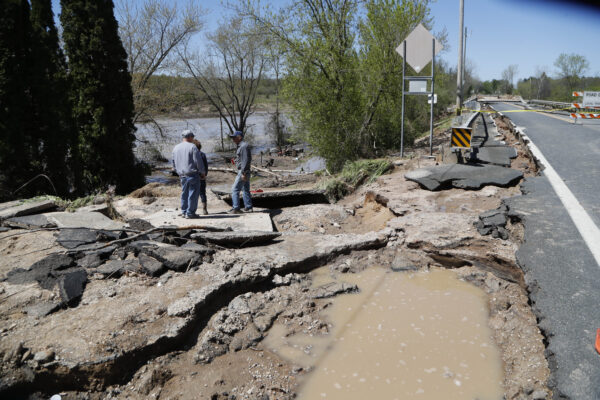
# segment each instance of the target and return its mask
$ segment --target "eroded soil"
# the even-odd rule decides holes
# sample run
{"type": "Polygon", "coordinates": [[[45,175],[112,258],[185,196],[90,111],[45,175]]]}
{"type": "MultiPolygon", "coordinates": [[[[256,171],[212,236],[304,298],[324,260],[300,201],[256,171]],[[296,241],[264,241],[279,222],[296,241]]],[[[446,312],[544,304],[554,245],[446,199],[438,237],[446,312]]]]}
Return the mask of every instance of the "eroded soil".
{"type": "MultiPolygon", "coordinates": [[[[409,274],[441,268],[448,269],[459,279],[481,289],[488,304],[488,324],[502,360],[502,389],[505,399],[550,398],[547,383],[549,372],[544,355],[544,342],[530,308],[521,271],[516,265],[514,253],[523,234],[517,219],[508,221],[509,240],[480,235],[474,225],[482,212],[500,207],[503,199],[519,194],[518,188],[486,187],[478,191],[452,190],[429,192],[403,178],[404,172],[436,162],[415,157],[334,205],[303,205],[271,212],[273,224],[284,236],[270,244],[238,249],[215,248],[216,253],[184,271],[173,271],[154,277],[128,271],[120,277],[91,274],[79,305],[39,317],[25,311],[30,306],[59,298],[57,289],[46,290],[33,283],[19,285],[0,281],[0,323],[1,391],[15,397],[46,398],[59,392],[63,399],[293,399],[331,343],[333,324],[327,313],[337,299],[361,290],[361,284],[349,285],[344,277],[373,268],[383,268],[390,273],[409,274]],[[287,337],[287,351],[275,345],[287,337]]],[[[0,273],[4,276],[17,267],[25,269],[52,252],[64,251],[55,241],[56,232],[40,232],[11,236],[22,231],[14,230],[0,234],[0,273]]],[[[178,207],[178,187],[154,184],[114,204],[124,218],[141,218],[167,207],[178,207]]],[[[517,146],[519,155],[512,167],[534,175],[536,167],[511,131],[499,119],[495,120],[506,141],[517,146]]],[[[115,260],[138,260],[134,251],[124,251],[110,255],[115,260]]],[[[209,212],[227,208],[209,194],[209,212]]]]}

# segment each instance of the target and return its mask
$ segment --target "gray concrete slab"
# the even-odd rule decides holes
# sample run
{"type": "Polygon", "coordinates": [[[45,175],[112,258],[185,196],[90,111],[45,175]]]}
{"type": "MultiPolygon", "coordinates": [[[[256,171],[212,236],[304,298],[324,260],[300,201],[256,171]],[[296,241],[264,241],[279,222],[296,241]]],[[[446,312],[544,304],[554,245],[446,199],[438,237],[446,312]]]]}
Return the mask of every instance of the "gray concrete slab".
{"type": "Polygon", "coordinates": [[[36,214],[52,210],[57,208],[57,206],[53,201],[47,200],[40,200],[42,201],[21,202],[19,205],[14,202],[4,203],[0,204],[0,220],[15,217],[36,214]]]}
{"type": "Polygon", "coordinates": [[[596,329],[600,328],[600,292],[597,287],[600,280],[600,270],[572,221],[546,178],[542,177],[528,178],[521,186],[526,195],[507,200],[512,215],[520,215],[525,225],[524,241],[516,255],[518,263],[524,271],[531,301],[541,329],[548,340],[547,355],[551,371],[550,386],[556,399],[600,399],[600,357],[594,348],[596,329]]]}
{"type": "Polygon", "coordinates": [[[156,213],[143,218],[145,220],[156,227],[167,225],[176,226],[181,228],[190,227],[209,227],[225,229],[230,228],[235,231],[249,231],[253,230],[260,231],[273,232],[273,226],[270,215],[264,212],[256,212],[232,215],[228,214],[211,214],[194,219],[188,219],[178,216],[179,211],[176,209],[165,209],[156,213]]]}
{"type": "Polygon", "coordinates": [[[53,228],[57,226],[50,221],[49,221],[47,217],[41,214],[37,214],[35,215],[30,215],[10,218],[4,221],[3,224],[10,227],[17,228],[31,229],[40,228],[53,228]]]}
{"type": "Polygon", "coordinates": [[[429,167],[412,171],[405,174],[405,179],[419,183],[424,188],[430,190],[441,190],[449,188],[475,189],[479,189],[487,185],[491,185],[503,187],[511,186],[519,182],[523,176],[522,172],[512,169],[493,165],[471,164],[456,164],[452,165],[442,165],[429,167]]]}
{"type": "Polygon", "coordinates": [[[52,213],[48,213],[42,214],[51,222],[60,228],[77,228],[77,227],[93,229],[122,229],[126,224],[111,219],[97,212],[81,212],[77,213],[63,212],[54,212],[52,213]]]}
{"type": "Polygon", "coordinates": [[[515,149],[511,147],[499,145],[497,146],[489,147],[487,146],[478,148],[475,156],[477,160],[481,162],[503,166],[510,167],[511,163],[511,159],[517,158],[517,153],[515,149]]]}

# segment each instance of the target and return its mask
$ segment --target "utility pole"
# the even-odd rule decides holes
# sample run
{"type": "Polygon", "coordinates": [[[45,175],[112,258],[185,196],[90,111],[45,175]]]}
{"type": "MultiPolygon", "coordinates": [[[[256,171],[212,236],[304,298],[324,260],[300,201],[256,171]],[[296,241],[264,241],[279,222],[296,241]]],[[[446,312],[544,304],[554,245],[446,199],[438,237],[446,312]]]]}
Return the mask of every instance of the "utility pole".
{"type": "MultiPolygon", "coordinates": [[[[466,67],[465,69],[466,59],[467,37],[467,27],[465,27],[464,32],[464,39],[463,58],[463,63],[461,79],[462,79],[462,87],[464,91],[465,81],[465,73],[466,67]]],[[[468,93],[465,94],[468,96],[468,93]]]]}
{"type": "Polygon", "coordinates": [[[462,86],[463,57],[464,45],[464,0],[460,0],[459,23],[459,50],[458,54],[457,77],[457,97],[456,101],[457,115],[461,115],[462,103],[463,99],[462,86]]]}

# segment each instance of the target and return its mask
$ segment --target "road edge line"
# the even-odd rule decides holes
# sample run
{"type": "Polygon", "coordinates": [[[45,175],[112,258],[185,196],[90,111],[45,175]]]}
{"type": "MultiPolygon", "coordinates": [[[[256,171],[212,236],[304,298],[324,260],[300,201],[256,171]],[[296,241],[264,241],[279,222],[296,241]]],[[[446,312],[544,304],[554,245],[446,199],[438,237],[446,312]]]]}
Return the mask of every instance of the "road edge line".
{"type": "Polygon", "coordinates": [[[577,199],[548,161],[539,149],[520,127],[514,127],[526,141],[527,145],[534,156],[544,167],[543,171],[550,183],[579,232],[600,268],[600,229],[595,225],[590,216],[577,199]]]}

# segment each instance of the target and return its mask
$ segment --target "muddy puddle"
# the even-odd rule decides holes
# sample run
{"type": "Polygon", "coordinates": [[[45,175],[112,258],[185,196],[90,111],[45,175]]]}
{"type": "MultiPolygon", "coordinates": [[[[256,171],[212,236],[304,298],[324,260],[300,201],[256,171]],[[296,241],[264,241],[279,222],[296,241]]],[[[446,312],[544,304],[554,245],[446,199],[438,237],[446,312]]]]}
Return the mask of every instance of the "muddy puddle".
{"type": "MultiPolygon", "coordinates": [[[[340,280],[360,286],[360,293],[337,296],[323,318],[332,324],[328,335],[315,335],[297,334],[286,337],[286,328],[282,325],[274,325],[264,345],[291,362],[313,369],[300,388],[298,399],[363,399],[367,398],[390,399],[501,399],[503,395],[502,382],[503,378],[500,354],[492,339],[492,333],[487,323],[488,318],[487,299],[481,289],[457,279],[453,272],[441,269],[433,269],[428,272],[397,273],[381,268],[373,267],[356,274],[344,274],[340,280]]],[[[328,269],[314,271],[313,286],[319,286],[333,280],[328,269]]]]}

